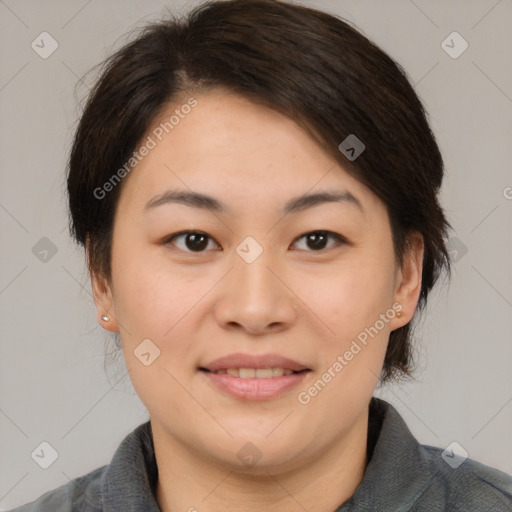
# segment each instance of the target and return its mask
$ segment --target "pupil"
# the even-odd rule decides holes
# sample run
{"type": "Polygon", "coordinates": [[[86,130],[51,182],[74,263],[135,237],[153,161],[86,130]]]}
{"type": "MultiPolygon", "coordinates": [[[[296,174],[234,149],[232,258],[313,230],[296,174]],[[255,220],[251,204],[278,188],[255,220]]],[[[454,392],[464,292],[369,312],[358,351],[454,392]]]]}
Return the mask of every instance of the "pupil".
{"type": "Polygon", "coordinates": [[[193,251],[199,251],[207,246],[207,237],[202,234],[189,234],[186,238],[186,242],[187,248],[193,251]]]}
{"type": "Polygon", "coordinates": [[[327,237],[325,232],[314,232],[316,233],[311,233],[308,237],[308,246],[311,248],[321,249],[325,248],[327,237]]]}

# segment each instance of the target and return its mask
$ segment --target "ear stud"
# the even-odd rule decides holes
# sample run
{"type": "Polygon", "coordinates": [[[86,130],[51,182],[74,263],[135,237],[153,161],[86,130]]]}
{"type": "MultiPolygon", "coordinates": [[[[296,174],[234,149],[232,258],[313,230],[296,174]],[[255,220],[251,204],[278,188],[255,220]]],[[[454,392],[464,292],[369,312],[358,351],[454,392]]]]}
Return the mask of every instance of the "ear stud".
{"type": "Polygon", "coordinates": [[[105,315],[102,315],[101,318],[103,321],[107,322],[109,321],[109,317],[105,315]]]}

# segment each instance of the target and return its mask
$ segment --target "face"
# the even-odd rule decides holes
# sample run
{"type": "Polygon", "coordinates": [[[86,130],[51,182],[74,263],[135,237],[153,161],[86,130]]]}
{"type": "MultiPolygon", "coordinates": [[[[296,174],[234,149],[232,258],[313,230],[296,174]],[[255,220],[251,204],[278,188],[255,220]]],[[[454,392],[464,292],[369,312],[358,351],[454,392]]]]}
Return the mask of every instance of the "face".
{"type": "Polygon", "coordinates": [[[420,241],[402,268],[397,268],[386,205],[330,157],[290,118],[218,88],[196,96],[197,105],[159,141],[153,131],[180,106],[174,104],[157,119],[148,133],[157,143],[124,180],[114,222],[111,281],[105,284],[93,275],[93,285],[99,315],[108,313],[112,320],[105,327],[120,334],[124,356],[134,388],[149,411],[154,431],[167,443],[216,463],[244,470],[249,457],[262,458],[256,467],[277,472],[314,460],[322,450],[346,447],[346,440],[360,432],[383,363],[390,332],[411,320],[419,293],[422,249],[420,241]],[[304,196],[331,193],[331,200],[303,200],[304,196]],[[201,200],[184,194],[201,194],[213,199],[201,200]]]}

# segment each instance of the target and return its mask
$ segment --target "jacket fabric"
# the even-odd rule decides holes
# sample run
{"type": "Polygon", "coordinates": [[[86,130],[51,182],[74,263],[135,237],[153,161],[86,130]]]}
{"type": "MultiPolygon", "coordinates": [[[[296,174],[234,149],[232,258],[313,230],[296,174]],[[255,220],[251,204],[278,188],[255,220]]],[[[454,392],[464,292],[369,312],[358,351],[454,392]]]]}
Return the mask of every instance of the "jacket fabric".
{"type": "MultiPolygon", "coordinates": [[[[512,512],[512,476],[470,459],[462,459],[452,451],[421,444],[416,440],[395,408],[383,400],[373,397],[370,404],[367,453],[369,459],[364,476],[352,497],[333,512],[360,512],[364,511],[397,512],[480,511],[512,512]]],[[[10,512],[160,512],[155,492],[158,475],[150,421],[139,426],[122,441],[110,463],[53,490],[48,492],[32,503],[16,508],[10,512]]]]}

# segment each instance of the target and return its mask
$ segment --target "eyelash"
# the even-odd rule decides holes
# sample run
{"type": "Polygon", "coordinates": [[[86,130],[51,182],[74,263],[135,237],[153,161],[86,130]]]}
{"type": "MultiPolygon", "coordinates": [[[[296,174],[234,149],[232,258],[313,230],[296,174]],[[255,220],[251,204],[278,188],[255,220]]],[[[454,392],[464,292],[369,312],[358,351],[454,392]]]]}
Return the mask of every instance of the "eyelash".
{"type": "MultiPolygon", "coordinates": [[[[330,231],[324,230],[315,230],[313,231],[307,232],[295,239],[294,244],[298,241],[309,235],[314,234],[322,233],[326,235],[330,238],[335,239],[337,242],[336,246],[348,243],[346,239],[340,235],[336,233],[330,231]]],[[[203,235],[211,240],[215,240],[206,233],[199,231],[183,231],[169,236],[163,242],[164,245],[171,243],[175,239],[179,237],[191,234],[196,234],[203,235]]],[[[333,248],[334,247],[328,247],[323,249],[317,250],[306,250],[306,252],[321,253],[333,248]]],[[[183,251],[192,254],[201,254],[208,251],[191,251],[186,249],[183,251]]]]}

